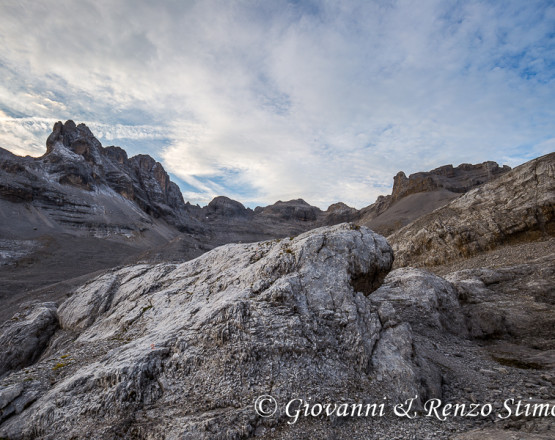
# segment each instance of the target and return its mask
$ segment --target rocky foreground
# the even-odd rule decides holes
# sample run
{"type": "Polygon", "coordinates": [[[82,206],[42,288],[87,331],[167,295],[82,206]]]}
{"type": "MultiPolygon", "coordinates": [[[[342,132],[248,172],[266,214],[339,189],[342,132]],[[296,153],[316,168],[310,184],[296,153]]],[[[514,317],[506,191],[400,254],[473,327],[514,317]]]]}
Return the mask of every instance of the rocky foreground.
{"type": "Polygon", "coordinates": [[[510,403],[511,415],[503,405],[507,398],[555,406],[553,283],[555,258],[548,257],[506,270],[464,270],[442,278],[420,269],[402,268],[391,271],[394,252],[383,237],[353,223],[315,229],[296,237],[256,243],[225,245],[184,264],[142,264],[111,270],[78,288],[58,309],[53,303],[31,305],[2,326],[0,340],[0,436],[11,439],[131,438],[146,439],[184,439],[295,438],[356,439],[508,438],[512,431],[498,429],[519,429],[519,438],[553,439],[553,417],[523,417],[510,403]],[[474,417],[425,415],[431,399],[479,407],[491,405],[491,413],[474,417]],[[310,404],[383,405],[383,412],[365,417],[338,412],[312,417],[310,404]],[[411,398],[418,415],[412,419],[393,414],[393,406],[411,398]],[[261,396],[270,394],[278,404],[274,415],[269,399],[256,412],[255,401],[261,396]],[[525,296],[518,296],[518,286],[530,289],[525,296]],[[515,285],[511,270],[518,272],[520,285],[515,285]],[[516,359],[511,344],[522,348],[516,359]],[[296,406],[285,407],[294,398],[296,406]]]}

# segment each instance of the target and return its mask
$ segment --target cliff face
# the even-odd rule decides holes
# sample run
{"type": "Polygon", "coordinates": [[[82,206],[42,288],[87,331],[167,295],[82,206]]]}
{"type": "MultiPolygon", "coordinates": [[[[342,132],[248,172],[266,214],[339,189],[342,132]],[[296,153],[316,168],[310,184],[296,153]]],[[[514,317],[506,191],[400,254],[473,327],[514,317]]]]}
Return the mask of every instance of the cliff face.
{"type": "Polygon", "coordinates": [[[389,237],[396,253],[396,264],[400,265],[433,266],[447,263],[460,258],[465,258],[510,242],[548,235],[555,235],[555,152],[519,166],[495,180],[472,190],[441,208],[418,219],[389,237]]]}
{"type": "Polygon", "coordinates": [[[501,167],[495,162],[490,161],[479,164],[462,164],[456,167],[449,165],[443,166],[427,172],[420,172],[412,174],[407,178],[405,174],[401,171],[394,178],[394,183],[391,197],[392,203],[411,194],[422,192],[429,192],[442,189],[457,193],[464,193],[475,187],[487,182],[511,170],[507,165],[501,167]]]}

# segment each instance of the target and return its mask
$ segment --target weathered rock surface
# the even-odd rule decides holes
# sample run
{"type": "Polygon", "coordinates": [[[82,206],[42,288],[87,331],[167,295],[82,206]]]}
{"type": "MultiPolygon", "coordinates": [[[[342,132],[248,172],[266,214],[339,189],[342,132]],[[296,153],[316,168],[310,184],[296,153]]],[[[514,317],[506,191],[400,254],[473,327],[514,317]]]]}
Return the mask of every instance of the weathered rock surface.
{"type": "Polygon", "coordinates": [[[398,322],[408,322],[412,328],[422,334],[441,332],[447,332],[465,337],[467,333],[466,324],[459,305],[458,293],[451,283],[442,278],[422,270],[411,268],[403,268],[392,271],[387,277],[384,283],[371,297],[371,301],[380,304],[392,302],[395,306],[395,313],[391,317],[398,322]]]}
{"type": "Polygon", "coordinates": [[[345,222],[349,222],[358,219],[359,215],[358,211],[354,208],[350,207],[344,203],[339,202],[329,206],[325,213],[325,218],[322,222],[328,225],[331,225],[345,222]]]}
{"type": "MultiPolygon", "coordinates": [[[[388,412],[383,418],[301,417],[293,427],[283,407],[292,397],[317,402],[387,402],[390,407],[416,395],[415,409],[431,398],[460,403],[491,403],[499,410],[504,399],[529,392],[537,399],[549,399],[555,375],[549,363],[519,365],[481,347],[474,340],[483,341],[486,317],[472,307],[481,302],[492,312],[505,301],[518,302],[517,291],[526,285],[532,288],[530,296],[547,305],[551,300],[552,263],[539,262],[532,268],[467,271],[452,274],[447,280],[420,269],[404,268],[390,271],[394,256],[384,238],[363,227],[345,224],[313,230],[293,238],[249,244],[228,244],[182,264],[142,264],[111,270],[79,287],[58,309],[60,328],[50,339],[49,347],[36,363],[0,379],[0,435],[11,439],[128,438],[320,438],[358,439],[377,438],[442,438],[492,423],[493,417],[401,420],[388,412]],[[275,415],[267,419],[257,415],[252,404],[258,396],[271,394],[280,406],[275,415]]],[[[552,321],[546,310],[530,306],[521,315],[532,314],[514,330],[525,335],[536,331],[531,321],[544,317],[543,326],[552,321]]],[[[543,435],[550,429],[544,420],[532,420],[531,431],[543,435]]],[[[505,327],[505,344],[525,343],[505,327]]],[[[548,328],[537,339],[553,340],[548,328]]]]}
{"type": "Polygon", "coordinates": [[[389,236],[403,227],[409,224],[420,217],[430,213],[436,209],[444,206],[461,195],[461,194],[442,189],[432,191],[413,193],[391,203],[391,196],[380,196],[375,204],[361,210],[360,218],[357,222],[385,236],[389,236]]]}
{"type": "Polygon", "coordinates": [[[538,368],[555,368],[555,313],[552,308],[555,303],[555,251],[551,254],[522,264],[499,268],[484,268],[468,269],[448,274],[445,278],[450,281],[457,291],[462,310],[471,336],[491,342],[489,349],[493,355],[503,362],[538,368]]]}
{"type": "Polygon", "coordinates": [[[367,229],[344,224],[304,233],[296,238],[241,245],[225,245],[187,263],[131,266],[109,272],[79,288],[58,310],[62,329],[41,361],[32,368],[40,383],[25,384],[23,391],[5,388],[4,400],[32,389],[41,391],[35,403],[19,414],[15,413],[0,426],[0,434],[14,439],[26,436],[69,438],[73,435],[100,438],[141,433],[142,438],[232,438],[253,433],[259,427],[270,427],[285,416],[266,422],[253,412],[252,404],[257,395],[270,394],[282,403],[297,395],[322,401],[345,398],[382,400],[384,395],[396,401],[418,395],[422,397],[441,396],[441,373],[430,359],[428,350],[419,351],[423,335],[460,331],[455,291],[446,281],[421,271],[392,273],[380,288],[394,258],[385,239],[367,229]],[[424,301],[409,298],[407,291],[414,288],[424,301]],[[411,329],[413,323],[425,330],[422,334],[411,329]]]}
{"type": "Polygon", "coordinates": [[[207,208],[201,211],[205,218],[216,217],[243,217],[247,215],[253,211],[248,209],[241,204],[241,203],[228,198],[229,197],[219,196],[213,199],[206,207],[207,208]]]}
{"type": "Polygon", "coordinates": [[[26,387],[20,383],[18,384],[14,384],[0,390],[0,423],[11,416],[19,414],[28,406],[35,401],[40,393],[40,391],[31,387],[26,387]]]}
{"type": "Polygon", "coordinates": [[[487,428],[489,429],[484,429],[474,430],[470,432],[454,436],[451,440],[548,440],[552,439],[552,433],[539,434],[527,433],[519,431],[513,431],[513,432],[505,430],[487,428]]]}
{"type": "Polygon", "coordinates": [[[58,328],[58,316],[56,311],[57,305],[54,303],[44,303],[36,305],[30,305],[24,308],[9,321],[3,324],[0,328],[0,377],[10,371],[24,367],[35,362],[46,348],[49,341],[52,336],[58,328]]]}
{"type": "Polygon", "coordinates": [[[432,266],[442,264],[460,258],[464,258],[508,242],[555,234],[555,152],[526,163],[516,168],[493,181],[472,190],[443,207],[417,220],[389,237],[395,252],[397,266],[432,266]]]}

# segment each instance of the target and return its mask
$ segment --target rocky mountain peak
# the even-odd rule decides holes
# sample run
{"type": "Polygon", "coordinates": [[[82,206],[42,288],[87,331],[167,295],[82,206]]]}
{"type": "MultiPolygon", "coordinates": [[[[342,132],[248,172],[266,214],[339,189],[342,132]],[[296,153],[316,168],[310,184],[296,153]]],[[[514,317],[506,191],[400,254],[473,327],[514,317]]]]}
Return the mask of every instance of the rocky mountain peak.
{"type": "Polygon", "coordinates": [[[358,212],[355,208],[349,206],[342,202],[331,204],[325,212],[325,219],[324,223],[329,225],[352,221],[357,218],[358,212]]]}
{"type": "MultiPolygon", "coordinates": [[[[95,228],[108,228],[107,223],[114,222],[120,230],[124,222],[123,218],[109,220],[110,215],[98,217],[102,211],[114,213],[115,211],[99,205],[99,193],[114,198],[113,203],[122,207],[122,203],[116,201],[114,192],[137,205],[143,212],[154,218],[160,218],[181,230],[200,230],[198,222],[189,216],[179,187],[173,183],[161,164],[149,155],[128,156],[122,148],[114,146],[104,148],[85,124],[77,124],[70,119],[64,123],[56,122],[46,142],[47,152],[40,158],[23,158],[13,155],[3,154],[0,179],[2,190],[0,197],[19,202],[30,202],[54,216],[65,224],[79,228],[92,223],[95,228]]],[[[131,218],[136,218],[137,214],[130,204],[126,223],[131,218]]]]}
{"type": "Polygon", "coordinates": [[[442,189],[457,193],[463,193],[472,188],[488,181],[511,170],[509,166],[505,165],[501,168],[496,162],[490,161],[479,164],[469,164],[465,163],[455,167],[451,164],[439,167],[428,172],[420,172],[412,174],[407,178],[406,174],[401,171],[394,177],[394,183],[392,193],[392,201],[398,200],[411,194],[422,192],[427,192],[442,189]]]}
{"type": "Polygon", "coordinates": [[[69,120],[64,124],[60,121],[56,122],[53,128],[53,132],[48,137],[46,143],[47,150],[46,155],[53,153],[56,144],[60,144],[75,153],[84,157],[87,162],[96,164],[101,162],[101,157],[102,145],[94,136],[88,127],[84,124],[76,125],[73,120],[69,120]]]}
{"type": "Polygon", "coordinates": [[[119,147],[115,146],[109,146],[104,148],[104,154],[114,161],[119,163],[125,166],[128,162],[128,157],[127,152],[123,149],[119,147]]]}
{"type": "Polygon", "coordinates": [[[206,210],[206,215],[215,215],[227,217],[245,216],[249,211],[244,205],[237,201],[231,199],[225,196],[217,196],[207,205],[206,210]]]}
{"type": "Polygon", "coordinates": [[[317,220],[321,211],[319,208],[312,206],[302,199],[297,199],[284,202],[280,200],[274,204],[266,207],[261,210],[257,208],[255,211],[265,215],[276,216],[286,220],[313,221],[317,220]]]}
{"type": "Polygon", "coordinates": [[[338,202],[333,204],[328,207],[327,212],[338,212],[354,210],[356,209],[351,207],[342,202],[338,202]]]}

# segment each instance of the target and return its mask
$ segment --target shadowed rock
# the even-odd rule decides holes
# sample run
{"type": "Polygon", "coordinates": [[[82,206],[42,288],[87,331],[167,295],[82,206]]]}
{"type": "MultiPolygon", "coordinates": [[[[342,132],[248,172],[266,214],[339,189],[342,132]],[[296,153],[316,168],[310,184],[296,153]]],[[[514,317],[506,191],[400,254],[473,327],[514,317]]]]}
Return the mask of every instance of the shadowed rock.
{"type": "Polygon", "coordinates": [[[51,337],[58,328],[58,316],[56,310],[57,305],[53,302],[26,306],[21,312],[17,314],[10,320],[4,323],[0,328],[0,377],[9,371],[22,368],[31,364],[38,359],[41,354],[46,348],[51,337]]]}

